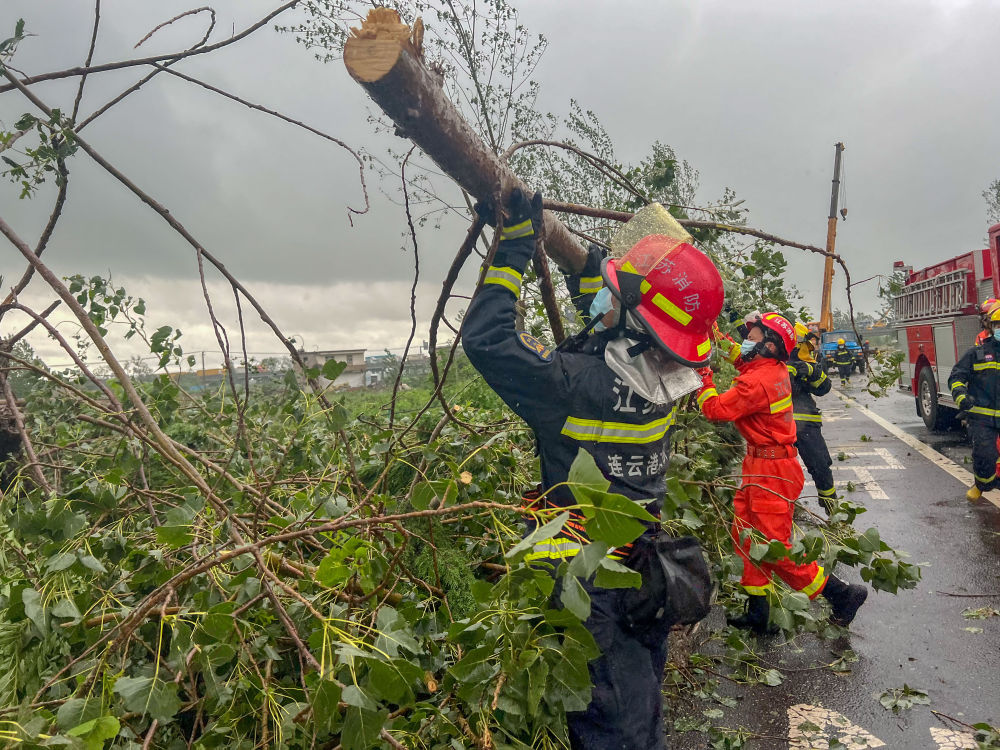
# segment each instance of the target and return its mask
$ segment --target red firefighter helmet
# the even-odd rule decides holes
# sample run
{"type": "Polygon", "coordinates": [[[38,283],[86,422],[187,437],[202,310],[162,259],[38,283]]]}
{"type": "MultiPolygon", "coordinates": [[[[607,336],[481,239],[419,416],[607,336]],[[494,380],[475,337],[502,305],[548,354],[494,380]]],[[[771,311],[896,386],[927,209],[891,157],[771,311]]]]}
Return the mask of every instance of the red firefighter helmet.
{"type": "Polygon", "coordinates": [[[654,235],[642,238],[620,259],[608,258],[602,264],[602,275],[612,293],[640,322],[655,344],[680,363],[693,367],[704,366],[711,356],[711,330],[723,306],[724,292],[721,276],[710,259],[692,245],[665,235],[654,235]]]}
{"type": "Polygon", "coordinates": [[[796,335],[794,327],[786,318],[775,312],[766,312],[758,319],[758,325],[762,326],[767,331],[771,331],[777,336],[784,348],[784,352],[778,352],[781,359],[787,359],[795,345],[796,339],[796,335]]]}

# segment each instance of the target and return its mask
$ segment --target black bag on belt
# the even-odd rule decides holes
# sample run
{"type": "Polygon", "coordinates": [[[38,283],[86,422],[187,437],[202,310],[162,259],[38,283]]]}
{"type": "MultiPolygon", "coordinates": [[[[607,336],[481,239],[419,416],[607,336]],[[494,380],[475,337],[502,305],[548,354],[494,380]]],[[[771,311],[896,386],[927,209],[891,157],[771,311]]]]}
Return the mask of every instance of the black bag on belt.
{"type": "Polygon", "coordinates": [[[642,575],[642,587],[626,590],[622,599],[626,624],[632,631],[645,631],[655,627],[669,627],[675,624],[694,624],[705,618],[710,610],[713,586],[708,567],[698,540],[690,536],[674,538],[660,532],[655,536],[644,535],[635,541],[632,553],[627,561],[627,565],[642,575]]]}

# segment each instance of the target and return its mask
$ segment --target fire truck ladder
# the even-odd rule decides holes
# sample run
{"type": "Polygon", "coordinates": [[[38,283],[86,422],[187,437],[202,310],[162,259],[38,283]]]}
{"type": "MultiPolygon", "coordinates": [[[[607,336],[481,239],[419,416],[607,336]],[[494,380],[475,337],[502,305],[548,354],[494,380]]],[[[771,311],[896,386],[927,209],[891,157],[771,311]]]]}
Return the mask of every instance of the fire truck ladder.
{"type": "Polygon", "coordinates": [[[905,287],[900,295],[893,298],[893,305],[897,320],[910,320],[927,319],[942,316],[960,314],[968,304],[966,275],[970,272],[967,268],[943,273],[905,287]]]}

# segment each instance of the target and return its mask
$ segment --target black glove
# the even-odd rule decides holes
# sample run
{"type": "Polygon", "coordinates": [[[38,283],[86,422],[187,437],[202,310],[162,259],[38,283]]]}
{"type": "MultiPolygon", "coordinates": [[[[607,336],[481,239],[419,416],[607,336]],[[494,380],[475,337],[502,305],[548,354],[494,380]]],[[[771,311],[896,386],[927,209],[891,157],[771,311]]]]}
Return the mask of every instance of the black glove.
{"type": "MultiPolygon", "coordinates": [[[[534,235],[534,223],[527,227],[523,227],[524,222],[540,219],[542,207],[542,197],[540,192],[535,192],[529,199],[520,188],[513,188],[507,197],[503,207],[504,211],[504,229],[502,239],[513,239],[534,235]]],[[[496,226],[496,211],[494,201],[491,197],[475,203],[474,210],[489,226],[496,226]]]]}
{"type": "Polygon", "coordinates": [[[972,396],[966,393],[961,395],[956,399],[956,403],[960,411],[969,411],[975,406],[975,402],[972,396]]]}
{"type": "Polygon", "coordinates": [[[595,243],[590,243],[587,252],[587,259],[583,268],[579,275],[587,277],[596,277],[601,275],[601,268],[603,260],[607,257],[607,248],[595,243]]]}

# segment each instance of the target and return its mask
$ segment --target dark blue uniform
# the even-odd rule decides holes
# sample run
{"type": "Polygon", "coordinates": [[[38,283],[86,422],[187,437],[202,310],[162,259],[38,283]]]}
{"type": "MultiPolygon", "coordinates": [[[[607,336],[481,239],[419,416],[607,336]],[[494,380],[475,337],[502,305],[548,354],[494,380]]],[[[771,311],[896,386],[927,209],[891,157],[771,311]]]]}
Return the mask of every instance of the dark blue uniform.
{"type": "MultiPolygon", "coordinates": [[[[470,304],[463,325],[463,348],[473,365],[515,413],[532,428],[538,440],[543,490],[553,488],[545,500],[556,507],[577,504],[568,488],[555,486],[567,480],[571,465],[581,447],[591,455],[611,485],[609,490],[639,501],[653,500],[645,506],[657,516],[665,488],[664,475],[669,455],[669,437],[677,409],[672,405],[654,405],[637,394],[604,363],[604,338],[593,335],[577,352],[552,351],[526,333],[515,331],[515,303],[520,293],[521,276],[534,252],[533,236],[502,240],[484,283],[470,304]]],[[[592,702],[585,711],[567,715],[572,746],[589,750],[659,750],[665,747],[661,702],[662,675],[666,659],[667,627],[660,625],[655,632],[632,632],[624,626],[622,599],[625,590],[586,587],[591,597],[591,614],[586,623],[603,654],[589,664],[593,686],[592,702]]],[[[538,546],[532,556],[558,563],[581,550],[580,526],[538,546]]],[[[578,306],[585,311],[598,288],[599,256],[593,252],[581,277],[570,281],[578,306]]]]}
{"type": "Polygon", "coordinates": [[[791,383],[793,412],[797,432],[796,447],[816,486],[821,503],[825,508],[837,497],[831,468],[832,460],[822,434],[822,417],[813,397],[826,395],[831,390],[831,382],[821,365],[800,359],[797,347],[790,356],[787,365],[791,383]]]}
{"type": "Polygon", "coordinates": [[[844,345],[838,346],[833,355],[832,360],[834,364],[838,369],[842,385],[846,385],[850,380],[853,363],[853,356],[847,347],[844,345]]]}
{"type": "Polygon", "coordinates": [[[992,336],[966,351],[952,370],[948,382],[949,388],[959,407],[968,411],[967,430],[973,443],[973,465],[976,487],[983,491],[991,489],[997,485],[997,437],[1000,432],[1000,352],[1000,344],[992,336]]]}

